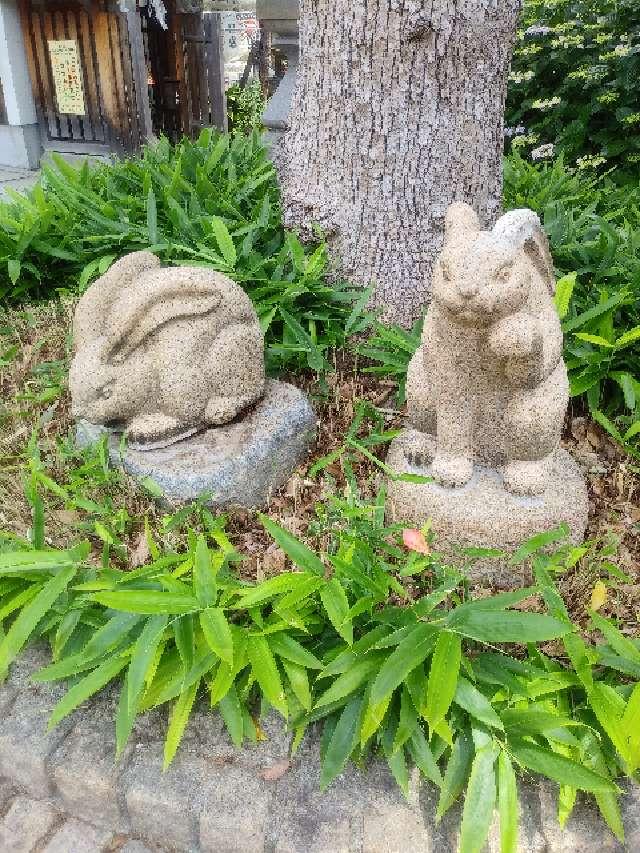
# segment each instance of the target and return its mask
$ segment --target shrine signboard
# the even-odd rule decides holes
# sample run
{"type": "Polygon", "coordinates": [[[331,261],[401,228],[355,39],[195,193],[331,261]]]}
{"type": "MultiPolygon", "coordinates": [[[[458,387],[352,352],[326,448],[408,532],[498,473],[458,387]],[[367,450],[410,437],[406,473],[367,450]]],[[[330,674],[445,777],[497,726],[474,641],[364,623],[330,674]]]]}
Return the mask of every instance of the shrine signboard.
{"type": "Polygon", "coordinates": [[[78,46],[75,40],[69,39],[65,40],[48,40],[48,46],[53,80],[59,113],[78,115],[85,115],[86,110],[82,78],[82,69],[78,46]]]}

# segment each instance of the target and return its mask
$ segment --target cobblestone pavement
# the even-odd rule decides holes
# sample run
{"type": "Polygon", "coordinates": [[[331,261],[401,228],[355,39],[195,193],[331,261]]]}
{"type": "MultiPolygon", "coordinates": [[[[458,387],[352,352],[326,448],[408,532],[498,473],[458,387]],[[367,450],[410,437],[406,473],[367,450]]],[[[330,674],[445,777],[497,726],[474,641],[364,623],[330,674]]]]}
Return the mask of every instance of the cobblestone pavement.
{"type": "Polygon", "coordinates": [[[162,853],[166,849],[156,846],[149,846],[142,841],[123,834],[118,834],[66,815],[48,801],[38,800],[19,792],[5,779],[0,779],[0,853],[162,853]]]}

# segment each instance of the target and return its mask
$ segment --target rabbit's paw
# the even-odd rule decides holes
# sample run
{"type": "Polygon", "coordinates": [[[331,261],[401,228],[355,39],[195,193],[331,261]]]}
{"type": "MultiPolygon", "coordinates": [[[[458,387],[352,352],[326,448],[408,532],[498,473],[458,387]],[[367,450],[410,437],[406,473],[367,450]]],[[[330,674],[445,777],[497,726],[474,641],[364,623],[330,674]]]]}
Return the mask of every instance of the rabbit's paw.
{"type": "Polygon", "coordinates": [[[536,461],[525,460],[523,461],[513,461],[502,467],[501,471],[503,478],[505,489],[513,494],[521,496],[535,496],[540,494],[545,490],[547,475],[547,468],[544,461],[536,461]]]}
{"type": "Polygon", "coordinates": [[[408,429],[405,434],[403,450],[408,463],[413,466],[418,467],[425,467],[433,460],[435,453],[435,441],[434,436],[414,429],[408,429]]]}
{"type": "Polygon", "coordinates": [[[228,423],[252,404],[256,401],[258,395],[254,394],[248,395],[224,396],[215,396],[210,398],[207,404],[205,412],[205,419],[208,424],[214,426],[228,423]]]}
{"type": "Polygon", "coordinates": [[[473,472],[473,463],[471,459],[466,456],[440,453],[435,456],[432,468],[432,472],[435,479],[440,485],[447,487],[460,487],[464,485],[471,479],[473,472]]]}
{"type": "Polygon", "coordinates": [[[164,446],[194,433],[194,428],[187,425],[170,416],[160,412],[138,416],[130,422],[126,431],[127,440],[131,446],[148,447],[152,445],[155,447],[164,446]]]}

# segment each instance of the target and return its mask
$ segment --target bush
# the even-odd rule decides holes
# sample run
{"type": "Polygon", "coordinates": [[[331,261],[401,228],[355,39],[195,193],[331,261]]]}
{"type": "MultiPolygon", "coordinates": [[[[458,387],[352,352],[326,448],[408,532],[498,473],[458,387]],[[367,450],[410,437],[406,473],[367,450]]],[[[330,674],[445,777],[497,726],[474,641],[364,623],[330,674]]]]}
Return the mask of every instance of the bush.
{"type": "Polygon", "coordinates": [[[56,499],[73,498],[74,484],[56,485],[33,465],[28,487],[34,510],[33,543],[0,534],[0,672],[3,676],[30,638],[47,638],[54,661],[34,676],[36,681],[69,680],[69,689],[53,710],[50,725],[57,724],[111,681],[121,685],[116,721],[117,752],[122,752],[139,713],[169,703],[171,707],[164,751],[165,767],[173,760],[198,696],[220,712],[233,743],[258,739],[258,716],[273,707],[289,722],[296,749],[310,724],[321,724],[321,787],[328,787],[352,758],[360,763],[379,754],[407,794],[411,764],[439,790],[438,819],[464,794],[460,850],[480,850],[487,836],[495,807],[499,812],[503,853],[516,849],[518,830],[517,772],[537,772],[560,784],[559,817],[564,823],[580,790],[594,795],[602,815],[618,838],[624,838],[615,777],[636,774],[640,763],[640,643],[624,636],[612,622],[591,611],[592,628],[603,638],[598,646],[584,639],[570,619],[552,578],[573,565],[589,549],[559,546],[562,529],[533,538],[510,560],[514,565],[534,557],[536,586],[473,600],[462,572],[443,563],[426,532],[384,526],[384,494],[370,507],[351,491],[318,507],[317,532],[328,544],[320,554],[267,517],[261,518],[268,533],[289,558],[293,568],[256,584],[241,581],[233,569],[239,558],[225,532],[224,521],[198,503],[162,520],[162,530],[183,529],[182,548],[163,547],[146,524],[147,561],[144,566],[123,572],[110,563],[108,542],[99,568],[86,541],[64,551],[45,548],[41,492],[55,488],[56,499]],[[544,651],[550,640],[560,644],[562,660],[544,651]]]}
{"type": "Polygon", "coordinates": [[[249,133],[262,127],[262,116],[265,106],[265,101],[260,82],[254,80],[243,88],[236,84],[229,87],[226,92],[228,117],[229,117],[229,129],[233,132],[249,133]]]}
{"type": "Polygon", "coordinates": [[[525,0],[523,16],[518,34],[510,79],[506,116],[511,129],[522,127],[524,134],[511,137],[511,146],[545,157],[564,152],[568,162],[588,170],[598,166],[620,165],[628,174],[640,175],[640,91],[637,84],[640,74],[640,5],[634,0],[525,0]]]}
{"type": "Polygon", "coordinates": [[[320,372],[328,367],[324,351],[343,343],[347,332],[358,327],[359,312],[353,313],[354,302],[362,294],[340,282],[326,283],[327,254],[323,243],[304,248],[293,233],[283,228],[275,171],[257,134],[226,136],[207,128],[196,141],[184,140],[174,147],[164,138],[142,150],[141,156],[92,168],[75,169],[56,157],[56,168],[43,167],[41,183],[26,196],[14,194],[12,203],[0,204],[0,298],[9,302],[51,296],[61,290],[82,290],[117,258],[131,251],[149,248],[168,264],[190,264],[218,269],[240,283],[251,296],[265,331],[269,366],[272,370],[303,365],[320,372]]]}

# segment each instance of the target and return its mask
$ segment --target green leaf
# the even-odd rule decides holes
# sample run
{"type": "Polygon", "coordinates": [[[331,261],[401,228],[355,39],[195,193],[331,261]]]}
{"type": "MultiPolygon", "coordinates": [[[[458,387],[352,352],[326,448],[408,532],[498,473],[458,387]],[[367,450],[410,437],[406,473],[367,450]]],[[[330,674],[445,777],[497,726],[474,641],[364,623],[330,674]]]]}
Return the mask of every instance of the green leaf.
{"type": "Polygon", "coordinates": [[[208,548],[204,536],[200,535],[197,542],[195,551],[193,567],[193,577],[194,593],[201,607],[206,608],[216,605],[217,593],[216,571],[213,566],[213,562],[208,548]]]}
{"type": "Polygon", "coordinates": [[[200,623],[205,638],[210,648],[229,666],[233,666],[233,639],[230,627],[223,610],[220,608],[209,608],[200,612],[200,623]]]}
{"type": "Polygon", "coordinates": [[[640,324],[622,334],[621,336],[616,339],[615,344],[616,350],[622,349],[640,340],[640,324]]]}
{"type": "Polygon", "coordinates": [[[393,742],[393,751],[395,752],[405,744],[412,736],[414,731],[418,725],[418,715],[409,692],[405,684],[402,690],[400,700],[400,712],[397,730],[396,730],[393,742]]]}
{"type": "Polygon", "coordinates": [[[530,556],[540,550],[556,542],[561,541],[567,538],[569,534],[569,527],[564,523],[555,528],[533,536],[520,545],[520,546],[510,559],[510,563],[515,565],[525,561],[530,556]]]}
{"type": "Polygon", "coordinates": [[[282,659],[282,664],[294,694],[304,709],[308,711],[311,709],[312,703],[307,670],[303,667],[286,659],[282,659]]]}
{"type": "Polygon", "coordinates": [[[357,696],[346,705],[339,718],[323,757],[320,780],[321,789],[325,790],[342,771],[346,765],[358,741],[358,726],[361,715],[362,703],[362,696],[357,696]]]}
{"type": "Polygon", "coordinates": [[[395,649],[382,666],[372,686],[370,701],[371,706],[378,705],[402,683],[413,669],[425,660],[435,645],[438,633],[438,629],[431,625],[424,623],[419,623],[395,649]]]}
{"type": "Polygon", "coordinates": [[[388,720],[382,735],[382,743],[383,751],[389,767],[396,782],[407,798],[409,791],[409,782],[408,771],[404,749],[393,751],[394,734],[396,727],[396,719],[394,715],[388,720]]]}
{"type": "Polygon", "coordinates": [[[498,760],[498,805],[500,824],[501,853],[517,853],[518,847],[519,825],[519,805],[515,772],[508,754],[501,749],[498,760]]]}
{"type": "Polygon", "coordinates": [[[147,676],[151,667],[154,663],[157,650],[167,625],[168,620],[166,615],[151,616],[147,621],[134,646],[125,683],[122,689],[125,696],[121,696],[121,708],[119,712],[119,725],[117,722],[117,751],[120,755],[130,735],[137,711],[140,698],[145,687],[147,676]]]}
{"type": "Polygon", "coordinates": [[[74,566],[87,556],[90,546],[86,542],[87,548],[77,548],[70,550],[40,550],[12,551],[0,555],[0,576],[8,577],[17,574],[48,573],[55,574],[63,569],[74,566]]]}
{"type": "Polygon", "coordinates": [[[495,754],[493,743],[478,750],[472,764],[463,810],[460,834],[459,853],[480,853],[484,847],[490,829],[496,797],[496,787],[494,766],[495,754]]]}
{"type": "Polygon", "coordinates": [[[554,302],[560,319],[564,319],[567,315],[571,298],[576,282],[577,274],[573,272],[558,279],[556,286],[556,291],[554,297],[554,302]]]}
{"type": "Polygon", "coordinates": [[[640,664],[640,651],[631,640],[626,637],[608,620],[602,617],[594,611],[589,611],[592,623],[604,636],[608,643],[619,656],[640,664]]]}
{"type": "Polygon", "coordinates": [[[534,708],[525,708],[521,709],[511,708],[506,708],[500,712],[502,720],[506,729],[511,729],[519,733],[543,733],[578,724],[575,720],[565,715],[550,712],[534,708]]]}
{"type": "Polygon", "coordinates": [[[450,628],[469,638],[490,644],[505,643],[523,643],[546,641],[564,636],[574,630],[572,625],[547,615],[523,611],[470,611],[458,614],[455,610],[449,624],[450,628]]]}
{"type": "Polygon", "coordinates": [[[278,545],[299,568],[317,575],[324,576],[325,568],[320,558],[303,543],[282,527],[263,514],[259,514],[260,520],[266,530],[278,545]]]}
{"type": "Polygon", "coordinates": [[[157,218],[157,208],[156,197],[152,187],[149,187],[147,198],[147,203],[146,207],[147,215],[147,224],[148,240],[150,245],[156,245],[159,241],[158,237],[157,218]]]}
{"type": "Polygon", "coordinates": [[[331,622],[335,629],[350,646],[353,642],[353,626],[349,614],[350,607],[346,594],[341,584],[337,578],[333,578],[320,589],[320,596],[324,607],[331,622]]]}
{"type": "Polygon", "coordinates": [[[442,777],[439,768],[423,732],[419,725],[414,731],[411,738],[408,743],[408,748],[413,760],[423,776],[431,781],[439,787],[441,787],[443,783],[442,777]]]}
{"type": "Polygon", "coordinates": [[[315,704],[315,708],[333,703],[347,696],[361,686],[371,675],[376,670],[379,659],[373,658],[366,658],[364,659],[357,659],[353,665],[348,668],[345,672],[338,676],[328,689],[319,697],[315,704]]]}
{"type": "Polygon", "coordinates": [[[9,258],[7,261],[7,269],[10,281],[15,286],[17,282],[20,277],[21,271],[21,263],[19,259],[13,258],[9,258]]]}
{"type": "Polygon", "coordinates": [[[473,743],[470,737],[462,731],[454,742],[443,780],[436,812],[437,823],[458,798],[464,787],[468,777],[473,754],[473,743]]]}
{"type": "Polygon", "coordinates": [[[562,784],[567,784],[578,789],[593,792],[614,792],[618,790],[614,783],[571,759],[547,749],[525,741],[510,741],[510,751],[517,761],[530,770],[534,771],[562,784]]]}
{"type": "Polygon", "coordinates": [[[269,637],[269,643],[272,651],[280,657],[304,667],[308,669],[322,669],[322,663],[318,658],[306,649],[296,640],[288,634],[284,632],[279,632],[269,637]]]}
{"type": "Polygon", "coordinates": [[[597,346],[608,348],[613,348],[614,344],[610,342],[601,336],[583,332],[574,333],[574,337],[597,346]]]}
{"type": "Polygon", "coordinates": [[[473,684],[460,675],[457,683],[454,697],[454,701],[468,713],[478,720],[491,727],[499,729],[503,729],[503,724],[487,697],[476,688],[473,684]]]}
{"type": "Polygon", "coordinates": [[[194,655],[194,633],[193,618],[191,614],[186,614],[173,621],[173,628],[175,643],[184,667],[186,673],[192,668],[194,655]]]}
{"type": "Polygon", "coordinates": [[[108,659],[89,674],[76,683],[54,707],[48,724],[49,730],[85,701],[109,683],[127,664],[129,660],[125,657],[114,657],[108,659]]]}
{"type": "Polygon", "coordinates": [[[125,639],[141,619],[140,615],[128,613],[118,613],[97,630],[86,644],[83,651],[84,657],[89,660],[99,657],[125,639]]]}
{"type": "Polygon", "coordinates": [[[436,727],[446,716],[456,691],[461,659],[461,637],[457,634],[444,630],[439,634],[432,657],[427,687],[425,707],[422,711],[431,728],[436,727]]]}
{"type": "Polygon", "coordinates": [[[393,695],[389,694],[378,703],[374,705],[369,703],[364,714],[360,733],[361,745],[363,748],[366,743],[380,727],[385,717],[393,695]]]}
{"type": "Polygon", "coordinates": [[[249,636],[247,647],[247,654],[252,667],[253,673],[265,696],[272,705],[286,717],[288,712],[287,704],[278,668],[266,638],[260,635],[249,636]]]}
{"type": "Polygon", "coordinates": [[[166,770],[174,758],[185,731],[188,720],[191,713],[200,683],[199,678],[180,694],[173,707],[169,720],[169,724],[164,746],[164,752],[163,769],[166,770]]]}
{"type": "Polygon", "coordinates": [[[59,596],[66,588],[76,573],[75,567],[69,567],[62,570],[56,575],[45,583],[40,591],[21,611],[0,643],[0,679],[6,675],[8,668],[21,650],[40,621],[48,612],[59,596]]]}
{"type": "Polygon", "coordinates": [[[225,261],[231,268],[235,267],[237,260],[237,252],[233,240],[225,223],[219,216],[212,216],[211,221],[211,228],[219,247],[221,253],[225,261]]]}
{"type": "Polygon", "coordinates": [[[159,614],[179,615],[197,611],[199,607],[198,600],[189,595],[149,590],[140,591],[134,590],[103,592],[94,595],[92,599],[106,607],[131,613],[136,613],[152,615],[159,614]]]}
{"type": "Polygon", "coordinates": [[[235,685],[231,685],[226,694],[221,698],[217,704],[225,725],[234,744],[238,748],[242,747],[244,729],[242,708],[239,701],[235,685]]]}

